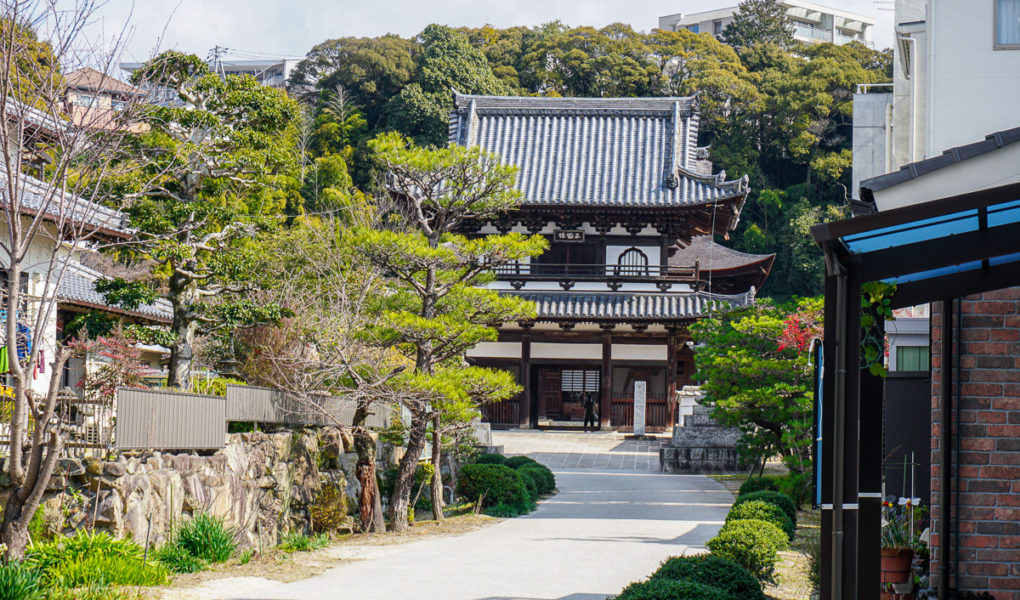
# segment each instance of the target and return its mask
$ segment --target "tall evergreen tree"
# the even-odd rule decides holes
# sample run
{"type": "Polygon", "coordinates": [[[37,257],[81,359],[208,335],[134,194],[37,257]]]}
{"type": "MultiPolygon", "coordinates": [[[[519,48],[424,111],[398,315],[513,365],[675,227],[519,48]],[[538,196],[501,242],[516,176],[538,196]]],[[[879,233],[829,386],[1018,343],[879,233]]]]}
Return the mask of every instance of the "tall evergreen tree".
{"type": "Polygon", "coordinates": [[[723,30],[723,41],[738,49],[762,43],[771,43],[785,49],[794,45],[793,28],[785,8],[776,0],[742,0],[734,14],[734,20],[723,30]]]}

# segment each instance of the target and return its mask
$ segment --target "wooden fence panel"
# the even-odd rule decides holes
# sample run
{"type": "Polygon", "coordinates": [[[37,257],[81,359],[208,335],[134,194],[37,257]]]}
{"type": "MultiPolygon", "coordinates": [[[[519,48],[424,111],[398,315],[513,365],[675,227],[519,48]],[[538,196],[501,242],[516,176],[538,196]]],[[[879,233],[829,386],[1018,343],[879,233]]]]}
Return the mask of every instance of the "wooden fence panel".
{"type": "Polygon", "coordinates": [[[180,450],[218,449],[224,447],[227,433],[226,398],[163,390],[135,389],[118,389],[115,446],[119,449],[145,449],[180,450]]]}

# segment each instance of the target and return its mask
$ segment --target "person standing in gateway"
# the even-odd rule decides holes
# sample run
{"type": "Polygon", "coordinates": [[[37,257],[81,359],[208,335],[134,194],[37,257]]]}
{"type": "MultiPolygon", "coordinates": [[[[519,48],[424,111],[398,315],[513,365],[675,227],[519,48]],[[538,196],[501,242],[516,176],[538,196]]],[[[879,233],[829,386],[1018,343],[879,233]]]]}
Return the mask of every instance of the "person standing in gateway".
{"type": "Polygon", "coordinates": [[[595,431],[598,423],[598,416],[596,410],[596,403],[593,394],[585,394],[584,407],[584,423],[583,427],[585,432],[589,432],[588,427],[590,421],[591,424],[591,431],[595,431]]]}

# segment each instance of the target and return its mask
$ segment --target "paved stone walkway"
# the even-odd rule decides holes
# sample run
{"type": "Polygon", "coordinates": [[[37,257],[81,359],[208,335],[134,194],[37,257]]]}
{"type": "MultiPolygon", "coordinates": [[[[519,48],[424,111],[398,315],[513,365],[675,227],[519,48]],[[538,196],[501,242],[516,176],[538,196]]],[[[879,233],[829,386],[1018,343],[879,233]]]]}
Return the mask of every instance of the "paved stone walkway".
{"type": "Polygon", "coordinates": [[[458,536],[425,539],[404,545],[379,547],[376,553],[309,579],[261,588],[242,586],[234,588],[232,598],[255,599],[391,600],[410,598],[417,600],[601,600],[620,591],[627,583],[647,577],[666,557],[699,551],[721,526],[733,497],[718,483],[699,475],[666,475],[658,473],[655,443],[626,441],[619,435],[534,432],[496,432],[493,443],[504,445],[507,454],[528,454],[550,466],[556,472],[559,493],[544,502],[532,514],[458,536]]]}

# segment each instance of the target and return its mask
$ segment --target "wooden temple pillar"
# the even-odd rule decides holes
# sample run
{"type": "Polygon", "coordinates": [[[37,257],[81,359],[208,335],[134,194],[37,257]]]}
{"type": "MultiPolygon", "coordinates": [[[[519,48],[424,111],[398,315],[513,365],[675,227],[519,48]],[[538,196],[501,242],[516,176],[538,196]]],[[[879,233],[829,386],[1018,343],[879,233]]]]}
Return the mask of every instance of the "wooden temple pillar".
{"type": "Polygon", "coordinates": [[[610,332],[613,328],[611,327],[603,327],[602,344],[601,376],[600,387],[600,407],[599,411],[600,423],[600,428],[607,428],[611,427],[612,394],[613,387],[612,376],[612,337],[610,332]]]}
{"type": "Polygon", "coordinates": [[[521,356],[519,373],[522,390],[518,407],[518,415],[520,426],[525,427],[529,427],[532,422],[531,418],[532,406],[531,365],[531,337],[528,329],[524,328],[522,332],[521,339],[521,356]]]}
{"type": "Polygon", "coordinates": [[[666,391],[667,427],[671,428],[675,425],[677,413],[677,407],[676,403],[677,395],[678,378],[677,367],[677,344],[678,336],[675,328],[667,328],[667,352],[666,391]]]}

